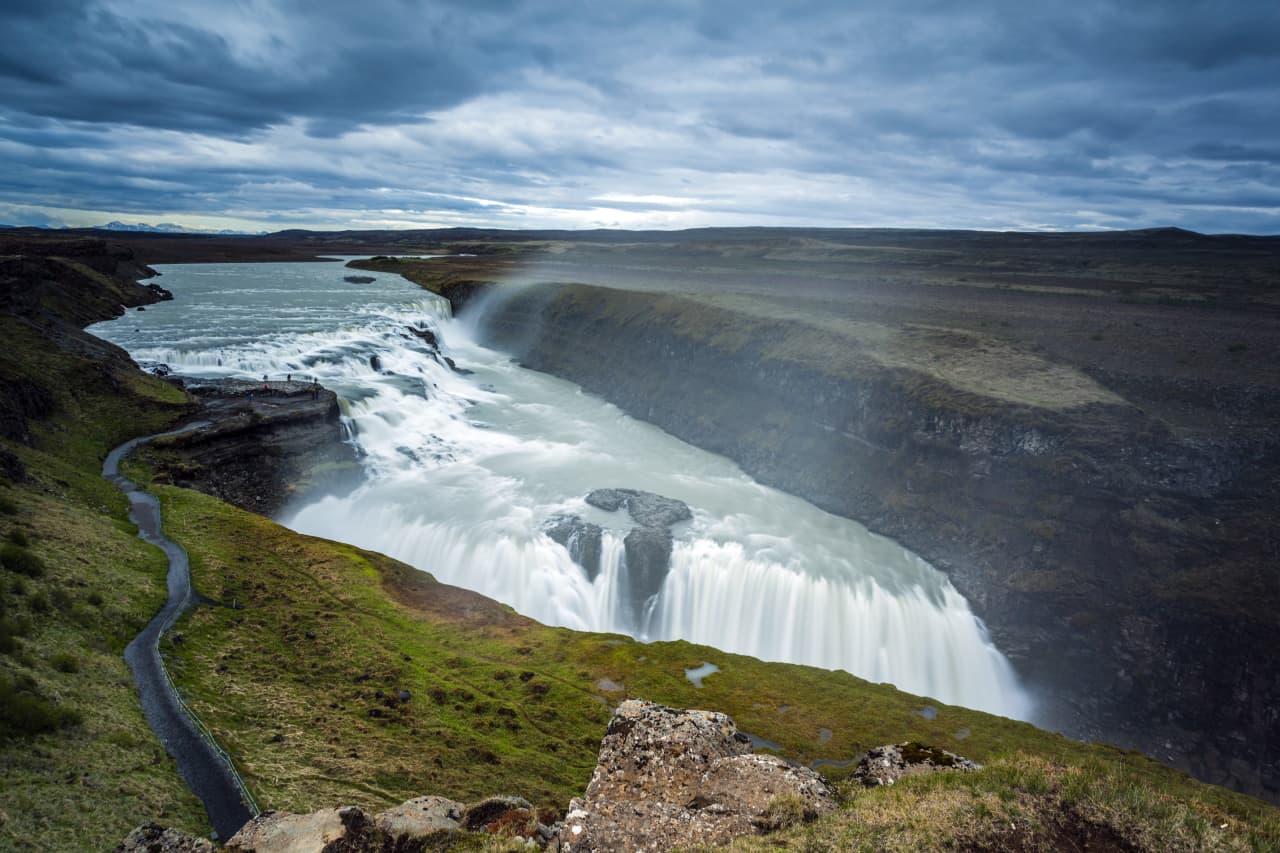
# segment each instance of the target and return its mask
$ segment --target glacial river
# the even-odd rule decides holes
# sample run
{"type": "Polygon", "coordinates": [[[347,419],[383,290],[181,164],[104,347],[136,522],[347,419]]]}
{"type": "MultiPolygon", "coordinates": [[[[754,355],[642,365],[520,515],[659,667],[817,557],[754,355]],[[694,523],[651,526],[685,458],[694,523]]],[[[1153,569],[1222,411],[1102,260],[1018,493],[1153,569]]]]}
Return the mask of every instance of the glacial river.
{"type": "Polygon", "coordinates": [[[283,510],[279,521],[303,533],[333,538],[397,557],[449,583],[479,591],[545,623],[592,631],[623,632],[645,640],[681,638],[767,659],[839,669],[943,701],[1025,719],[1031,706],[1007,661],[945,575],[897,543],[754,481],[729,460],[694,448],[564,381],[516,366],[507,356],[477,344],[471,323],[451,317],[448,304],[397,276],[372,272],[373,284],[344,282],[353,271],[335,263],[165,265],[158,268],[176,299],[89,329],[123,347],[145,368],[162,362],[181,375],[250,378],[314,377],[339,395],[352,438],[362,452],[366,481],[349,495],[325,497],[283,510]],[[685,501],[694,517],[676,526],[670,571],[656,596],[645,602],[627,602],[622,538],[633,525],[625,510],[607,513],[582,501],[590,490],[612,487],[641,489],[685,501]],[[576,514],[605,528],[601,571],[594,581],[541,528],[557,514],[576,514]],[[410,328],[435,330],[442,352],[470,374],[453,371],[410,328]]]}

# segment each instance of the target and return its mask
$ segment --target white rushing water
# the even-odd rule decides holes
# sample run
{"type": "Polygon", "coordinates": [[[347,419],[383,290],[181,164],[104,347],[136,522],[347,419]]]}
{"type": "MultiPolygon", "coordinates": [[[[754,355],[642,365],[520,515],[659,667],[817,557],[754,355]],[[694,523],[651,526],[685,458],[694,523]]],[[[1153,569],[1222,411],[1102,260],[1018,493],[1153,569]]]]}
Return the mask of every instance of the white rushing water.
{"type": "Polygon", "coordinates": [[[447,304],[394,275],[376,274],[372,285],[343,282],[352,271],[335,264],[217,264],[162,267],[164,283],[177,299],[90,330],[125,347],[141,363],[163,362],[182,375],[254,377],[313,376],[338,393],[366,466],[367,481],[352,493],[286,509],[281,521],[294,529],[381,551],[428,571],[443,581],[476,590],[543,622],[584,630],[625,632],[646,640],[681,638],[759,657],[843,670],[941,700],[1020,718],[1031,710],[1011,668],[946,576],[898,544],[750,479],[732,462],[684,443],[561,380],[531,371],[476,343],[467,325],[450,318],[447,304]],[[624,509],[612,514],[584,504],[588,491],[611,487],[640,489],[685,501],[694,518],[675,527],[671,569],[656,598],[640,609],[623,600],[627,574],[621,539],[633,525],[624,509]],[[602,570],[593,583],[563,548],[541,531],[546,519],[567,512],[604,526],[602,570]],[[472,375],[454,373],[409,328],[436,330],[444,352],[472,375]]]}

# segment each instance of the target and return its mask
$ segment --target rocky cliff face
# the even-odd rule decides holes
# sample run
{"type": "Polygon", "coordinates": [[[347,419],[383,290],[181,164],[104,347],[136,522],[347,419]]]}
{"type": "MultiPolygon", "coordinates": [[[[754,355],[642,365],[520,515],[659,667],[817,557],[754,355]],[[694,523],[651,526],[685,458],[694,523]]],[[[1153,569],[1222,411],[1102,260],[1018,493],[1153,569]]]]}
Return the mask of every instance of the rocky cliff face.
{"type": "Polygon", "coordinates": [[[577,285],[531,287],[486,308],[484,326],[491,342],[512,352],[529,367],[562,376],[695,445],[727,455],[757,478],[901,541],[947,573],[987,623],[994,638],[1042,700],[1043,722],[1078,736],[1135,746],[1215,782],[1274,799],[1280,794],[1280,671],[1263,651],[1280,641],[1273,607],[1280,603],[1271,573],[1277,542],[1264,516],[1280,501],[1280,445],[1176,437],[1157,420],[1118,400],[1055,410],[988,399],[915,372],[872,365],[839,375],[778,354],[773,344],[792,331],[784,322],[752,322],[752,337],[736,335],[733,313],[701,303],[577,285]]]}
{"type": "MultiPolygon", "coordinates": [[[[140,285],[134,279],[155,273],[135,260],[132,251],[94,239],[42,239],[0,234],[0,314],[32,327],[59,352],[92,359],[96,380],[115,388],[117,370],[133,368],[133,362],[121,348],[83,332],[87,325],[121,316],[127,308],[135,308],[173,297],[159,285],[140,285]]],[[[0,437],[27,444],[30,440],[29,422],[46,418],[54,413],[54,396],[33,377],[9,376],[0,366],[0,437]]]]}
{"type": "Polygon", "coordinates": [[[319,490],[340,490],[354,486],[361,473],[354,448],[344,441],[336,395],[331,391],[300,382],[275,382],[267,384],[239,380],[189,381],[185,387],[200,401],[199,418],[208,422],[205,426],[159,442],[156,467],[176,485],[198,489],[242,508],[269,516],[279,511],[291,500],[319,490]]]}

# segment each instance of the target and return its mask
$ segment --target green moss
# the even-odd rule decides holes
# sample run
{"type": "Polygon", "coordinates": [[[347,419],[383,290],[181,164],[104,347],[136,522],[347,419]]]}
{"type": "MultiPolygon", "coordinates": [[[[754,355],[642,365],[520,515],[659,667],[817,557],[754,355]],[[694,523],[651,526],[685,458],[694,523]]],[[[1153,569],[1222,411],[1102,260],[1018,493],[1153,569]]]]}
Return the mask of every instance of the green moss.
{"type": "Polygon", "coordinates": [[[903,745],[900,750],[903,759],[909,763],[919,763],[928,762],[941,767],[951,767],[955,765],[955,760],[944,751],[935,747],[927,746],[915,741],[910,741],[903,745]]]}

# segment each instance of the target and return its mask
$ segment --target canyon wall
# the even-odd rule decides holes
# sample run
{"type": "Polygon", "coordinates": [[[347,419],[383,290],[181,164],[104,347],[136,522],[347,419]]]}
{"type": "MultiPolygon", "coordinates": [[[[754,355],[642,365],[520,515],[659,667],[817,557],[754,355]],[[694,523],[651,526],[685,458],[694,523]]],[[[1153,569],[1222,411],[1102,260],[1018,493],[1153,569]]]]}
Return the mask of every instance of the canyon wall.
{"type": "Polygon", "coordinates": [[[754,477],[902,542],[949,575],[1041,701],[1040,722],[1085,739],[1102,739],[1141,749],[1206,779],[1275,800],[1280,792],[1280,745],[1275,738],[1280,677],[1269,653],[1280,637],[1275,624],[1274,537],[1266,520],[1279,461],[1274,447],[1184,438],[1119,398],[1051,408],[979,395],[927,373],[841,355],[828,362],[795,353],[841,352],[853,339],[820,326],[739,313],[698,299],[576,285],[539,285],[477,302],[473,286],[450,294],[458,311],[471,298],[487,342],[511,352],[526,366],[563,377],[691,443],[734,459],[754,477]]]}

